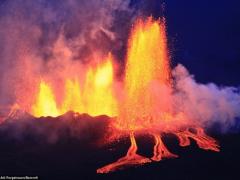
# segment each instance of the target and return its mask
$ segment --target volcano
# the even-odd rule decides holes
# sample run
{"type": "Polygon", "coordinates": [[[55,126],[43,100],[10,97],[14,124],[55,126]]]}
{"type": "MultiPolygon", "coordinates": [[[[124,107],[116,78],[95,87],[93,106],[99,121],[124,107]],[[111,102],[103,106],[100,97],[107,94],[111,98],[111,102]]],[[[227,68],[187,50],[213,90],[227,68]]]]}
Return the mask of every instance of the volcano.
{"type": "MultiPolygon", "coordinates": [[[[85,63],[72,59],[73,52],[62,46],[63,36],[58,39],[53,51],[56,56],[60,54],[61,61],[45,61],[44,72],[30,77],[14,89],[16,99],[8,114],[1,118],[0,137],[2,151],[1,158],[3,162],[1,166],[4,174],[28,175],[39,176],[55,179],[67,178],[92,179],[99,178],[122,179],[132,179],[135,175],[140,179],[157,179],[161,178],[168,179],[206,179],[219,177],[219,179],[229,177],[229,170],[237,168],[234,164],[229,165],[234,155],[228,153],[232,151],[232,142],[228,138],[238,138],[238,134],[223,136],[218,133],[214,124],[207,122],[222,116],[225,121],[236,117],[235,109],[236,103],[234,99],[240,100],[234,88],[219,89],[213,85],[208,88],[202,84],[198,85],[183,66],[171,67],[171,61],[168,46],[165,17],[156,20],[152,17],[147,18],[139,18],[134,22],[129,34],[127,45],[124,70],[118,78],[119,64],[112,52],[103,54],[93,53],[92,61],[85,63]],[[213,98],[216,91],[219,99],[213,98]],[[200,91],[196,95],[194,91],[200,91]],[[216,110],[211,112],[210,108],[216,110]]],[[[23,71],[34,72],[35,67],[26,65],[23,71]]],[[[239,159],[237,154],[234,161],[239,159]]]]}

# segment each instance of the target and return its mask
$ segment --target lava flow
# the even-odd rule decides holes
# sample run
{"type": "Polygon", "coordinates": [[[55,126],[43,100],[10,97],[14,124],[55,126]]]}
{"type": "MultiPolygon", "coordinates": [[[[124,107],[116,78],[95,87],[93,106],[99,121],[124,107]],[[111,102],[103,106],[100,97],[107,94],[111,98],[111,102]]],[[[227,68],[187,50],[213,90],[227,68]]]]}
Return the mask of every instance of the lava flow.
{"type": "Polygon", "coordinates": [[[131,131],[130,136],[131,145],[125,157],[120,158],[119,160],[111,164],[110,164],[98,169],[97,172],[98,173],[106,173],[117,170],[124,168],[124,166],[129,165],[134,165],[143,164],[151,162],[151,160],[145,157],[141,156],[137,154],[137,146],[135,138],[133,132],[132,133],[131,131]]]}
{"type": "Polygon", "coordinates": [[[191,144],[189,138],[194,139],[200,148],[215,151],[219,151],[219,147],[216,141],[212,138],[206,135],[201,127],[192,128],[196,131],[195,133],[191,132],[187,129],[184,131],[180,131],[180,127],[184,127],[185,124],[191,125],[191,123],[185,116],[180,113],[174,113],[172,99],[171,95],[173,91],[173,87],[171,82],[171,78],[167,48],[167,43],[164,20],[154,21],[150,17],[146,21],[138,20],[132,31],[128,46],[128,53],[126,66],[125,83],[125,98],[120,110],[120,113],[114,125],[122,130],[130,133],[131,145],[126,156],[111,164],[105,166],[97,170],[98,173],[106,173],[120,169],[128,166],[145,164],[154,161],[159,161],[165,158],[176,158],[178,156],[170,152],[164,144],[161,138],[161,133],[174,133],[178,138],[181,146],[187,146],[191,144]],[[155,144],[153,150],[153,157],[150,159],[137,154],[137,146],[133,132],[135,131],[147,134],[153,134],[155,140],[155,144]]]}
{"type": "Polygon", "coordinates": [[[98,57],[94,63],[84,64],[84,67],[79,70],[76,62],[64,72],[60,72],[62,78],[55,79],[46,75],[39,77],[30,82],[37,82],[34,90],[27,95],[19,96],[20,100],[18,100],[19,108],[23,109],[37,117],[46,116],[51,116],[55,117],[63,114],[70,110],[79,113],[86,113],[93,116],[102,115],[107,115],[113,118],[111,122],[111,132],[118,137],[126,134],[130,136],[131,145],[126,155],[113,163],[97,169],[97,173],[106,173],[118,170],[130,166],[140,165],[154,161],[160,161],[165,158],[175,158],[179,156],[169,151],[161,138],[163,134],[173,134],[178,138],[180,146],[184,147],[190,145],[190,139],[194,139],[199,147],[206,150],[219,151],[219,147],[216,140],[206,135],[201,125],[192,120],[183,112],[176,110],[173,96],[174,90],[174,80],[171,75],[170,60],[168,52],[165,19],[160,19],[156,21],[150,17],[145,20],[137,20],[132,29],[128,43],[127,55],[124,80],[120,82],[117,81],[115,75],[116,68],[114,58],[110,53],[104,57],[98,57]],[[145,157],[137,154],[138,147],[134,136],[139,133],[153,136],[155,144],[153,148],[153,157],[145,157]]]}

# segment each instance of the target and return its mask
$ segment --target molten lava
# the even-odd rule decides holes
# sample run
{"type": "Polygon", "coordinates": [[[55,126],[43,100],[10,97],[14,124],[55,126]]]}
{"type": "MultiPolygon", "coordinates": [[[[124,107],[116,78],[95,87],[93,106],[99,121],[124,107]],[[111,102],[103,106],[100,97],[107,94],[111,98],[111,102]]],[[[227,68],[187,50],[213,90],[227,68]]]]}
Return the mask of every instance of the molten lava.
{"type": "Polygon", "coordinates": [[[180,146],[189,146],[190,144],[190,138],[194,139],[199,147],[200,148],[207,150],[211,150],[214,151],[219,152],[219,146],[216,141],[216,140],[206,135],[203,129],[199,127],[197,128],[195,128],[195,133],[190,131],[188,128],[187,130],[180,132],[176,133],[177,136],[180,142],[180,146]]]}
{"type": "Polygon", "coordinates": [[[127,166],[139,165],[151,162],[151,160],[145,157],[141,156],[137,154],[137,146],[135,138],[133,132],[132,133],[131,131],[130,136],[131,145],[125,157],[120,158],[119,160],[111,164],[105,166],[101,168],[97,169],[97,173],[106,173],[114,171],[121,169],[122,169],[127,166]]]}
{"type": "Polygon", "coordinates": [[[125,95],[126,95],[123,107],[119,119],[120,127],[133,130],[144,128],[144,127],[149,128],[155,124],[158,116],[159,116],[169,109],[171,104],[170,93],[170,71],[166,42],[165,26],[162,21],[153,21],[151,17],[145,22],[139,19],[134,27],[129,41],[126,67],[125,82],[124,81],[125,89],[125,95]],[[159,97],[160,93],[163,93],[160,99],[159,97]]]}
{"type": "Polygon", "coordinates": [[[178,156],[168,151],[168,150],[161,139],[160,135],[156,134],[154,134],[155,142],[154,150],[153,152],[154,154],[152,158],[150,158],[154,161],[160,161],[164,158],[174,158],[178,157],[178,156]]]}
{"type": "Polygon", "coordinates": [[[190,146],[190,138],[196,141],[199,147],[206,150],[219,151],[219,147],[216,140],[206,135],[201,126],[190,120],[184,112],[178,112],[174,107],[173,97],[174,87],[172,82],[170,64],[167,45],[167,40],[165,22],[162,18],[155,22],[151,17],[146,20],[138,20],[132,29],[128,43],[126,64],[124,80],[121,85],[116,86],[116,79],[114,76],[114,61],[111,53],[102,61],[87,64],[82,72],[79,71],[71,72],[74,67],[67,73],[60,73],[63,77],[63,83],[59,82],[54,82],[51,78],[43,76],[38,82],[37,94],[28,97],[33,99],[28,102],[33,102],[30,109],[30,113],[37,117],[44,116],[58,116],[68,111],[72,111],[80,113],[87,113],[94,116],[105,114],[111,117],[117,116],[112,121],[111,127],[118,136],[124,134],[130,134],[131,145],[126,155],[115,162],[98,169],[97,173],[106,173],[120,169],[130,165],[139,165],[155,161],[159,161],[165,158],[176,158],[178,156],[170,152],[164,144],[161,138],[163,133],[168,134],[175,134],[179,140],[180,146],[190,146]],[[150,158],[141,156],[137,154],[138,147],[134,135],[135,133],[149,134],[154,137],[155,143],[153,150],[153,157],[150,158]]]}
{"type": "Polygon", "coordinates": [[[108,115],[112,117],[117,115],[118,113],[117,101],[114,95],[113,88],[113,62],[112,57],[113,56],[109,55],[107,60],[100,66],[95,69],[90,69],[87,73],[87,75],[84,89],[83,90],[83,96],[84,108],[85,108],[83,112],[85,112],[91,115],[101,115],[103,114],[108,115]]]}
{"type": "Polygon", "coordinates": [[[125,79],[124,83],[125,96],[123,104],[121,106],[120,113],[115,124],[116,127],[126,132],[130,132],[131,145],[126,156],[120,159],[115,162],[97,170],[98,173],[105,173],[119,169],[131,165],[140,165],[151,161],[159,161],[165,158],[176,158],[178,156],[170,152],[164,144],[160,136],[156,131],[162,133],[173,133],[178,137],[181,146],[187,146],[191,144],[189,138],[194,139],[200,148],[208,150],[219,151],[219,147],[216,141],[204,133],[203,129],[199,127],[195,128],[195,133],[190,132],[188,129],[185,131],[179,131],[180,127],[188,122],[183,113],[173,113],[172,105],[173,106],[171,95],[172,91],[169,62],[165,29],[165,25],[163,20],[155,21],[151,18],[149,18],[145,21],[139,20],[134,26],[128,46],[128,53],[127,58],[125,79]],[[139,132],[153,134],[155,140],[155,144],[153,148],[153,155],[152,159],[137,155],[137,145],[134,136],[133,131],[137,131],[139,132]]]}
{"type": "Polygon", "coordinates": [[[82,87],[77,77],[73,79],[66,78],[64,88],[64,93],[63,100],[59,103],[57,102],[55,94],[51,85],[43,80],[40,81],[39,89],[38,94],[36,97],[35,103],[32,107],[32,114],[37,117],[44,116],[58,116],[71,110],[72,111],[82,113],[87,113],[94,116],[103,114],[111,116],[111,117],[116,116],[118,111],[117,106],[117,101],[113,93],[113,61],[110,53],[106,60],[99,64],[95,67],[89,67],[87,72],[85,81],[82,87]]]}
{"type": "Polygon", "coordinates": [[[33,115],[38,116],[52,116],[54,117],[59,115],[59,111],[58,111],[55,98],[53,92],[51,88],[47,83],[42,80],[41,80],[39,89],[39,93],[37,97],[36,104],[33,105],[32,110],[33,115]]]}

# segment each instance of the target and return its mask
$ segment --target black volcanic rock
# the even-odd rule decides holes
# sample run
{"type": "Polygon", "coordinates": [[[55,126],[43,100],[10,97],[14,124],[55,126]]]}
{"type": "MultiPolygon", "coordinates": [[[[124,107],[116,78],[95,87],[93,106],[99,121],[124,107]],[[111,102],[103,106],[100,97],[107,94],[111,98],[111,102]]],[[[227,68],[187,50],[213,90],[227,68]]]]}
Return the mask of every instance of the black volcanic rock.
{"type": "Polygon", "coordinates": [[[110,118],[106,116],[102,116],[92,117],[86,114],[81,114],[75,113],[70,111],[60,116],[56,117],[44,117],[36,118],[27,113],[18,113],[10,118],[6,118],[6,120],[1,124],[0,129],[0,134],[11,139],[20,140],[30,137],[40,140],[53,143],[63,138],[75,138],[88,141],[86,142],[91,142],[90,137],[94,141],[96,141],[103,137],[107,131],[108,126],[110,121],[110,118]]]}
{"type": "MultiPolygon", "coordinates": [[[[0,129],[0,175],[37,176],[41,179],[67,179],[131,179],[154,179],[162,179],[166,180],[171,179],[183,180],[202,179],[225,179],[239,179],[240,143],[239,144],[240,133],[217,134],[219,133],[212,134],[220,142],[221,150],[219,153],[199,149],[194,141],[191,141],[191,146],[183,148],[179,146],[176,137],[167,135],[162,139],[171,152],[179,155],[179,158],[173,159],[168,159],[158,162],[150,163],[143,166],[135,167],[107,174],[96,174],[96,169],[113,162],[125,155],[130,145],[129,137],[123,137],[118,141],[111,144],[104,144],[104,139],[107,137],[109,124],[112,119],[106,116],[102,116],[92,117],[86,114],[78,114],[73,112],[69,112],[56,118],[48,117],[35,118],[26,114],[13,119],[8,119],[1,124],[0,129]]],[[[153,137],[146,135],[136,136],[138,147],[138,153],[143,156],[152,157],[153,137]]]]}

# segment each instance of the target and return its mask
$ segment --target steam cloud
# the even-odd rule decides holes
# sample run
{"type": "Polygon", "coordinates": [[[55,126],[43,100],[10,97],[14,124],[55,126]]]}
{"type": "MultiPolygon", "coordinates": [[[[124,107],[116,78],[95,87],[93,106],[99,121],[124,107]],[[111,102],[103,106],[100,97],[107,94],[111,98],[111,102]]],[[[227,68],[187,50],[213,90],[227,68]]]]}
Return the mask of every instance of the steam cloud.
{"type": "Polygon", "coordinates": [[[219,87],[213,83],[206,84],[197,83],[195,80],[193,75],[190,75],[186,68],[180,64],[176,66],[172,73],[176,83],[176,91],[174,95],[176,106],[180,112],[184,112],[190,119],[197,121],[201,124],[206,126],[210,126],[214,124],[218,124],[221,125],[221,130],[225,131],[229,128],[235,125],[237,120],[240,116],[240,99],[239,88],[231,87],[219,87]]]}

